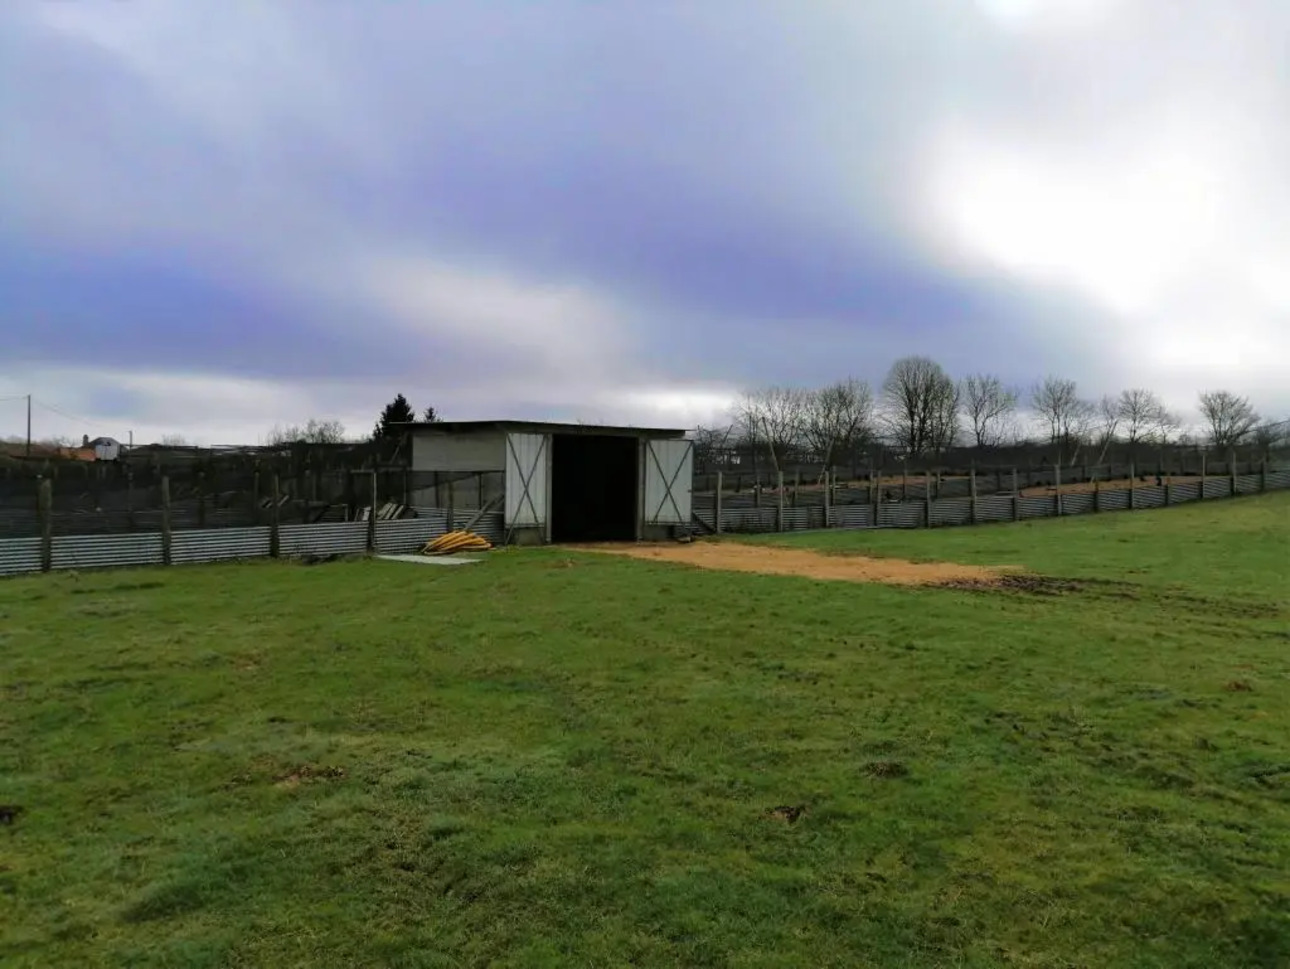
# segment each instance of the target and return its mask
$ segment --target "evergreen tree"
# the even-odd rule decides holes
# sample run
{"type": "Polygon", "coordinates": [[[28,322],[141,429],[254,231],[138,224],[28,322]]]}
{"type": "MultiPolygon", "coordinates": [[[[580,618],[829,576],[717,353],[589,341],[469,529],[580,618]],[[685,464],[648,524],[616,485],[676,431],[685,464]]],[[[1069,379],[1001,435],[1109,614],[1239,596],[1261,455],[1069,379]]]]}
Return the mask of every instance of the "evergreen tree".
{"type": "Polygon", "coordinates": [[[378,440],[388,437],[396,431],[395,425],[410,423],[416,420],[415,412],[403,394],[399,393],[392,402],[385,406],[375,427],[373,437],[378,440]]]}

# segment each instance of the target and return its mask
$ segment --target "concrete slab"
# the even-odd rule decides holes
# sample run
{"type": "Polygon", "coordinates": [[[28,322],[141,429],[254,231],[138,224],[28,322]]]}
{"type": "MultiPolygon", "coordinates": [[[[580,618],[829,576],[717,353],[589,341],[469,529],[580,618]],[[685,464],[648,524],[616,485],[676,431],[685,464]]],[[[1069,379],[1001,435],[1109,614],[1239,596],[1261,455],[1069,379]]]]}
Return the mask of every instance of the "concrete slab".
{"type": "Polygon", "coordinates": [[[480,560],[476,558],[464,558],[452,556],[432,556],[409,554],[405,555],[395,554],[376,555],[376,558],[388,561],[407,562],[417,564],[445,566],[455,566],[478,563],[480,560]]]}

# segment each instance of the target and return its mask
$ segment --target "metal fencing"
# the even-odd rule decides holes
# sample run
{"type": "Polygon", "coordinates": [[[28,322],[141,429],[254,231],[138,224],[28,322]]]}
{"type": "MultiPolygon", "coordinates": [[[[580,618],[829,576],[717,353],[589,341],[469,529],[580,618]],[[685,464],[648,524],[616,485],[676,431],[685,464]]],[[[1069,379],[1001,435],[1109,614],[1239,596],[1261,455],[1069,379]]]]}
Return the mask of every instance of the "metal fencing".
{"type": "MultiPolygon", "coordinates": [[[[276,545],[279,558],[377,553],[382,554],[415,554],[428,541],[449,531],[450,520],[455,528],[464,526],[469,519],[444,509],[421,509],[418,517],[409,519],[281,525],[276,528],[269,526],[213,528],[172,532],[169,536],[160,531],[120,534],[52,535],[48,538],[0,539],[0,576],[51,570],[75,570],[114,567],[208,563],[270,557],[276,545]]],[[[505,532],[501,513],[484,513],[470,529],[493,542],[500,542],[505,532]]]]}
{"type": "MultiPolygon", "coordinates": [[[[264,558],[276,554],[280,557],[372,553],[413,553],[431,539],[456,527],[467,527],[496,544],[504,540],[505,530],[501,512],[454,512],[443,508],[417,507],[416,517],[387,520],[285,524],[112,534],[61,535],[0,539],[0,576],[54,570],[212,562],[264,558]]],[[[716,496],[695,496],[694,517],[704,531],[723,533],[760,533],[830,528],[847,529],[944,527],[1153,508],[1290,489],[1290,468],[1194,481],[1035,495],[1005,494],[924,498],[896,501],[856,501],[833,503],[822,496],[819,503],[722,506],[718,514],[716,496]]],[[[856,497],[867,492],[851,489],[856,497]]]]}
{"type": "Polygon", "coordinates": [[[808,497],[798,495],[794,506],[782,494],[773,496],[725,495],[695,495],[694,512],[698,531],[710,533],[761,533],[826,528],[915,528],[978,524],[1162,507],[1290,488],[1290,468],[1251,474],[1172,482],[1165,478],[1161,484],[1133,482],[1130,487],[1069,491],[1052,490],[1049,494],[979,494],[975,497],[947,496],[927,498],[928,490],[922,489],[919,498],[889,500],[890,489],[833,488],[827,495],[822,489],[808,497]]]}

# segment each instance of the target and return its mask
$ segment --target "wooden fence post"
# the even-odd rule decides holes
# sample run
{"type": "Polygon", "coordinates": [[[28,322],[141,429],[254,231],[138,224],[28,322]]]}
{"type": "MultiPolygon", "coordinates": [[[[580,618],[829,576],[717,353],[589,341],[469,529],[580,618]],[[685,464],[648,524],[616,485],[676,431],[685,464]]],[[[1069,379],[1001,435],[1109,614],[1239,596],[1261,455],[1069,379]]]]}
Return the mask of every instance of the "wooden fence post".
{"type": "Polygon", "coordinates": [[[168,476],[163,476],[160,485],[160,492],[162,508],[161,526],[162,560],[164,565],[172,565],[172,529],[170,484],[168,476]]]}
{"type": "Polygon", "coordinates": [[[38,486],[38,508],[41,530],[41,543],[40,548],[41,570],[46,572],[52,569],[53,506],[52,501],[52,481],[47,477],[41,477],[38,486]]]}
{"type": "Polygon", "coordinates": [[[876,477],[871,474],[872,494],[871,492],[872,508],[872,525],[877,528],[880,523],[880,511],[882,500],[882,481],[883,475],[882,468],[878,467],[876,477]]]}
{"type": "Polygon", "coordinates": [[[1017,468],[1013,467],[1012,472],[1013,510],[1013,521],[1021,521],[1021,494],[1019,485],[1017,468]]]}
{"type": "Polygon", "coordinates": [[[1229,451],[1229,462],[1228,466],[1230,485],[1230,494],[1233,498],[1238,494],[1237,467],[1235,449],[1231,448],[1229,451]]]}
{"type": "Polygon", "coordinates": [[[1136,508],[1136,468],[1135,464],[1131,462],[1129,466],[1129,509],[1132,510],[1136,508]]]}
{"type": "Polygon", "coordinates": [[[933,477],[931,471],[925,472],[925,507],[924,511],[925,523],[925,527],[929,528],[932,527],[933,507],[933,477]]]}
{"type": "Polygon", "coordinates": [[[1054,494],[1055,500],[1055,512],[1057,516],[1062,516],[1061,471],[1060,464],[1054,465],[1054,484],[1055,490],[1054,494]]]}
{"type": "Polygon", "coordinates": [[[133,468],[127,468],[126,475],[127,486],[126,493],[126,501],[127,523],[128,530],[132,532],[136,530],[136,523],[134,510],[133,468]]]}
{"type": "Polygon", "coordinates": [[[723,499],[722,495],[723,489],[723,473],[719,470],[716,475],[716,486],[714,496],[714,530],[719,536],[722,532],[722,509],[723,499]]]}
{"type": "Polygon", "coordinates": [[[272,478],[272,487],[270,517],[270,556],[277,559],[280,555],[280,506],[281,502],[280,481],[279,475],[275,472],[272,478]]]}
{"type": "Polygon", "coordinates": [[[831,486],[832,477],[828,468],[826,467],[823,474],[824,487],[823,492],[823,528],[830,528],[831,506],[831,486]]]}
{"type": "Polygon", "coordinates": [[[1100,483],[1097,473],[1096,466],[1091,473],[1091,482],[1093,486],[1092,508],[1094,513],[1100,512],[1100,483]]]}
{"type": "Polygon", "coordinates": [[[1206,452],[1201,452],[1200,459],[1200,479],[1198,500],[1204,500],[1205,496],[1205,492],[1207,464],[1206,452]]]}
{"type": "Polygon", "coordinates": [[[970,500],[970,515],[969,519],[970,523],[974,525],[978,523],[978,502],[977,483],[975,467],[970,468],[969,480],[970,500]]]}
{"type": "Polygon", "coordinates": [[[784,476],[782,471],[777,473],[777,499],[776,530],[781,532],[784,531],[784,476]]]}
{"type": "Polygon", "coordinates": [[[378,485],[377,472],[374,467],[370,475],[370,483],[369,510],[366,535],[366,544],[368,552],[374,552],[376,547],[376,526],[377,500],[378,485]]]}

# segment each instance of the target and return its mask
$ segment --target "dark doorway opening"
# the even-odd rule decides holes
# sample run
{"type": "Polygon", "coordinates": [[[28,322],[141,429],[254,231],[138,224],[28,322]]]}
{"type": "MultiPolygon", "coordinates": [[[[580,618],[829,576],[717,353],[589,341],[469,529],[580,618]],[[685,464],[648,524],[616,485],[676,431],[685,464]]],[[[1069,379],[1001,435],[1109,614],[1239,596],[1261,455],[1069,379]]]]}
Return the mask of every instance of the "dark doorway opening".
{"type": "Polygon", "coordinates": [[[551,534],[553,542],[632,541],[636,539],[639,468],[639,443],[636,438],[601,435],[552,435],[551,534]]]}

